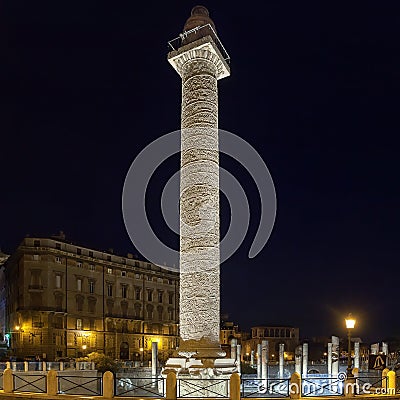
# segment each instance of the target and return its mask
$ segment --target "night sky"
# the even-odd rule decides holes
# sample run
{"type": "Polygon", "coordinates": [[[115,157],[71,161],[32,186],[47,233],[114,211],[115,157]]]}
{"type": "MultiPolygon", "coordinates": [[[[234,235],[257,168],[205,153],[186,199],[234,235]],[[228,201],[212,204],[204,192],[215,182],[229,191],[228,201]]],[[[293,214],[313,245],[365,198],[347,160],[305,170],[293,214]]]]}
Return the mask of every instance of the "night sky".
{"type": "MultiPolygon", "coordinates": [[[[345,335],[344,318],[350,311],[359,320],[354,334],[369,342],[400,334],[400,318],[391,318],[398,305],[400,199],[398,158],[400,55],[400,4],[396,2],[248,1],[240,5],[221,0],[201,3],[209,8],[219,35],[231,57],[231,77],[219,81],[219,126],[244,138],[258,150],[268,166],[275,183],[278,206],[276,223],[268,244],[255,259],[246,258],[259,222],[260,202],[256,186],[244,169],[229,157],[221,156],[221,165],[237,176],[247,194],[252,212],[250,229],[240,250],[221,266],[221,309],[244,329],[259,324],[281,324],[298,326],[302,337],[345,335]]],[[[26,234],[47,236],[63,230],[70,241],[100,249],[114,248],[116,254],[136,253],[125,230],[121,209],[121,194],[126,173],[135,156],[151,141],[180,127],[180,78],[167,62],[167,41],[179,35],[194,3],[189,2],[11,1],[0,3],[1,84],[0,199],[0,246],[4,252],[12,252],[26,234]]],[[[170,158],[154,175],[148,194],[148,210],[153,226],[164,241],[178,248],[178,237],[168,229],[161,216],[159,198],[166,181],[179,167],[179,156],[170,158]]],[[[229,206],[222,196],[222,233],[229,225],[229,206]]]]}

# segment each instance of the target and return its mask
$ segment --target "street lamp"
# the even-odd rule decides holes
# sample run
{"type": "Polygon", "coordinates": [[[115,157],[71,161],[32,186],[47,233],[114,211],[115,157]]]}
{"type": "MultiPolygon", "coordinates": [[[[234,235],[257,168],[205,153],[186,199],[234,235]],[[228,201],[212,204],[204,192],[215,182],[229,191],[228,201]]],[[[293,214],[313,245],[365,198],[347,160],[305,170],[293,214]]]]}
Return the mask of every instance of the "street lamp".
{"type": "Polygon", "coordinates": [[[143,366],[144,360],[144,349],[143,347],[139,347],[141,348],[139,349],[141,354],[141,366],[143,366]]]}
{"type": "Polygon", "coordinates": [[[351,331],[355,326],[356,320],[353,318],[351,313],[350,312],[348,316],[345,320],[346,324],[346,327],[348,331],[348,358],[347,375],[348,379],[353,377],[352,370],[351,348],[351,331]]]}
{"type": "Polygon", "coordinates": [[[83,357],[85,357],[86,349],[87,349],[87,345],[85,344],[82,345],[83,357]]]}

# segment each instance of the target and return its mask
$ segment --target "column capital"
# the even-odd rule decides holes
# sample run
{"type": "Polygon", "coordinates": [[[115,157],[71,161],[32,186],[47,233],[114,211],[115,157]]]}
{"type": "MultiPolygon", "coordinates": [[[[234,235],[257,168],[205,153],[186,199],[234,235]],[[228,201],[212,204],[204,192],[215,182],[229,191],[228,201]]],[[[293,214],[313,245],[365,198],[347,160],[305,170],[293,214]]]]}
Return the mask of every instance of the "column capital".
{"type": "Polygon", "coordinates": [[[188,61],[204,59],[212,62],[216,68],[216,77],[218,80],[228,76],[230,76],[230,67],[222,55],[217,46],[214,42],[211,36],[208,35],[188,44],[183,46],[176,50],[172,51],[168,54],[168,61],[181,77],[183,67],[188,61]]]}

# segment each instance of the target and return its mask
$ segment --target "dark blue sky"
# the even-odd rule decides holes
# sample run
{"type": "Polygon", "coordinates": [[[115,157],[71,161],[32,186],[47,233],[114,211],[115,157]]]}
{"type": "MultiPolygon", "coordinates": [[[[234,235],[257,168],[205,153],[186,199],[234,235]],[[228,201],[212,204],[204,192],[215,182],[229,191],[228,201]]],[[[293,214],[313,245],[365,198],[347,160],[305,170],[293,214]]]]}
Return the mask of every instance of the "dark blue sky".
{"type": "MultiPolygon", "coordinates": [[[[280,1],[250,2],[237,6],[230,1],[204,2],[231,57],[232,77],[220,81],[220,127],[239,135],[255,147],[267,163],[276,186],[278,205],[276,225],[266,248],[253,260],[246,257],[258,224],[259,202],[256,187],[242,167],[224,156],[220,162],[238,178],[248,195],[252,212],[251,226],[242,248],[222,266],[222,310],[243,327],[265,323],[300,326],[302,336],[345,334],[343,318],[350,311],[360,320],[355,334],[370,341],[400,334],[400,321],[392,319],[389,307],[396,307],[398,286],[400,202],[398,157],[400,53],[400,6],[398,2],[292,2],[280,1]]],[[[1,149],[0,244],[4,251],[12,251],[26,233],[48,235],[63,230],[71,241],[102,249],[113,248],[120,253],[135,252],[125,231],[121,211],[121,192],[127,170],[136,155],[155,138],[180,127],[180,79],[167,62],[167,41],[179,34],[194,2],[45,2],[15,1],[2,3],[0,11],[1,75],[1,149]]],[[[176,156],[157,172],[149,189],[149,215],[165,241],[177,245],[179,240],[162,222],[157,198],[167,180],[180,164],[176,156]]],[[[228,203],[222,198],[222,231],[229,221],[228,203]]]]}

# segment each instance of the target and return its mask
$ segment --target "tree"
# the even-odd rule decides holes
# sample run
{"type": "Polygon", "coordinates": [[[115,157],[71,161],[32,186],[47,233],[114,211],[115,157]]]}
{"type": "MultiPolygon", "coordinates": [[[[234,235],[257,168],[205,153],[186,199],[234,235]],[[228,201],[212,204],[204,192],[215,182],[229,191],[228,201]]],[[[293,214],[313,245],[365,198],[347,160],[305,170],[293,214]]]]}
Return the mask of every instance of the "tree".
{"type": "Polygon", "coordinates": [[[85,357],[78,360],[79,361],[84,361],[93,362],[95,363],[95,367],[98,371],[103,373],[106,371],[110,371],[114,373],[116,373],[119,369],[119,364],[115,360],[110,357],[105,355],[104,353],[92,352],[85,357]]]}

